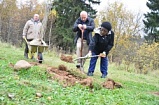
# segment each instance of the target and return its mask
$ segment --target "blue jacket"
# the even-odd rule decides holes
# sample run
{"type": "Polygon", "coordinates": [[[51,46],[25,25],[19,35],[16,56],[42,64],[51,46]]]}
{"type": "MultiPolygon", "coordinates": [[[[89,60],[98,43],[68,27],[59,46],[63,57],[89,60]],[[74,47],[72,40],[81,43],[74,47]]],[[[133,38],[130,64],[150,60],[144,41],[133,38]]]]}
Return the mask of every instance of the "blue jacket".
{"type": "Polygon", "coordinates": [[[78,28],[78,24],[84,24],[88,27],[84,30],[84,39],[87,40],[87,44],[89,45],[92,40],[92,33],[95,27],[95,24],[93,19],[89,17],[87,18],[86,22],[83,22],[80,17],[75,21],[73,28],[73,31],[76,32],[76,36],[74,42],[75,43],[77,43],[78,38],[81,38],[82,32],[81,34],[81,30],[78,28]]]}

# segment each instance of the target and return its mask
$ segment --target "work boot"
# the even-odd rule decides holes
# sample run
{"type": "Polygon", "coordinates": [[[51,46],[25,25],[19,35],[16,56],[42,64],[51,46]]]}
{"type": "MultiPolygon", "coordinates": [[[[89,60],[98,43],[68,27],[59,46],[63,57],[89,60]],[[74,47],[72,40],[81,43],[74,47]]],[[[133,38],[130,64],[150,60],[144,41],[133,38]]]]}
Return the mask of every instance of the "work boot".
{"type": "Polygon", "coordinates": [[[80,65],[76,65],[76,68],[79,69],[80,69],[80,65]]]}
{"type": "Polygon", "coordinates": [[[87,75],[88,76],[93,76],[93,73],[92,72],[88,72],[87,75]]]}
{"type": "Polygon", "coordinates": [[[102,74],[101,78],[106,78],[106,75],[104,74],[102,74]]]}

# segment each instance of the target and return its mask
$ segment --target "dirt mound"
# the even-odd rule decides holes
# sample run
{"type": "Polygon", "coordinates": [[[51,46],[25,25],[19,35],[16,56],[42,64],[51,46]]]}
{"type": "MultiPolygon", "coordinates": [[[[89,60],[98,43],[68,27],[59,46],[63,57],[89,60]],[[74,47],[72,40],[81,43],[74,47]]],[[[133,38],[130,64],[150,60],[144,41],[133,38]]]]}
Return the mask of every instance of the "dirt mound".
{"type": "MultiPolygon", "coordinates": [[[[48,66],[47,71],[49,74],[53,74],[52,75],[51,79],[56,80],[61,83],[64,87],[68,86],[72,86],[77,84],[78,83],[84,86],[86,86],[92,89],[93,87],[93,78],[89,77],[81,78],[83,77],[78,76],[73,73],[70,72],[65,65],[60,65],[56,68],[57,67],[49,67],[48,66]]],[[[121,88],[122,86],[121,84],[114,81],[114,80],[107,78],[109,79],[104,80],[106,81],[102,83],[102,87],[104,88],[111,89],[117,88],[121,88]]],[[[83,75],[82,71],[81,73],[80,71],[80,75],[83,75]]]]}
{"type": "Polygon", "coordinates": [[[67,69],[67,67],[63,65],[59,65],[58,68],[60,70],[66,71],[67,69]]]}
{"type": "Polygon", "coordinates": [[[61,60],[69,63],[73,63],[73,59],[71,55],[67,55],[61,54],[60,58],[61,60]]]}
{"type": "Polygon", "coordinates": [[[103,87],[108,89],[121,88],[123,86],[121,84],[116,82],[113,80],[109,78],[102,84],[103,87]]]}
{"type": "MultiPolygon", "coordinates": [[[[78,84],[82,84],[80,85],[86,86],[92,89],[93,87],[94,89],[93,82],[94,81],[92,77],[87,77],[85,73],[84,73],[79,70],[75,70],[75,72],[67,69],[68,68],[64,65],[59,65],[58,67],[54,67],[44,64],[40,64],[36,62],[30,62],[28,63],[32,66],[39,66],[46,67],[47,69],[47,73],[51,74],[51,79],[56,80],[61,83],[64,87],[68,86],[72,86],[78,84]]],[[[121,84],[114,81],[114,80],[107,78],[109,79],[107,79],[101,84],[99,84],[100,88],[102,86],[103,88],[112,89],[117,88],[121,88],[122,86],[121,84]]],[[[69,56],[66,56],[62,55],[64,56],[60,58],[67,61],[67,62],[71,62],[72,60],[73,59],[69,56]]],[[[13,63],[9,63],[8,66],[12,68],[14,67],[14,64],[13,63]]],[[[159,94],[159,93],[155,93],[155,94],[159,94]]]]}
{"type": "Polygon", "coordinates": [[[159,96],[159,92],[152,92],[152,94],[159,96]]]}
{"type": "Polygon", "coordinates": [[[80,81],[80,84],[87,86],[91,88],[93,88],[93,79],[91,78],[85,78],[87,79],[82,79],[84,80],[80,81]]]}
{"type": "Polygon", "coordinates": [[[80,77],[76,76],[72,73],[70,73],[67,69],[67,67],[63,65],[59,65],[57,68],[53,67],[48,67],[47,70],[48,73],[53,75],[51,78],[58,81],[59,82],[63,84],[63,86],[72,86],[78,83],[79,83],[81,84],[89,87],[92,88],[93,84],[92,86],[93,82],[93,80],[89,78],[86,78],[84,79],[80,77]]]}

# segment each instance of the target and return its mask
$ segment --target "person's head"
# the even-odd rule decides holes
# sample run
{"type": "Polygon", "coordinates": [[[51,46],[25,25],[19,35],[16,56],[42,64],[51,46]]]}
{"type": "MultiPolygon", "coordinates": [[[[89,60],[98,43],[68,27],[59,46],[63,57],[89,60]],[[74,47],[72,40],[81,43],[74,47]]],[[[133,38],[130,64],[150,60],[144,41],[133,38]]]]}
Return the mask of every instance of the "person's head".
{"type": "Polygon", "coordinates": [[[38,21],[39,19],[39,15],[38,14],[34,14],[33,19],[35,20],[33,21],[38,21]]]}
{"type": "Polygon", "coordinates": [[[87,12],[86,11],[82,11],[80,14],[80,17],[83,22],[85,22],[87,20],[88,16],[87,12]]]}
{"type": "Polygon", "coordinates": [[[104,22],[101,24],[100,33],[102,36],[107,35],[112,28],[111,24],[108,22],[104,22]]]}

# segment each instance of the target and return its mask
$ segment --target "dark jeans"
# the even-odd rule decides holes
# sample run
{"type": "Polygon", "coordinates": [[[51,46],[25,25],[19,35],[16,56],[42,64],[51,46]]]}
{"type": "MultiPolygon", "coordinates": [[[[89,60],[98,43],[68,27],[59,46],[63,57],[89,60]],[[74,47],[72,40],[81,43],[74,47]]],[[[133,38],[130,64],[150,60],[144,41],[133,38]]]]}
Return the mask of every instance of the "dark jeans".
{"type": "MultiPolygon", "coordinates": [[[[101,57],[100,64],[100,70],[103,75],[107,75],[108,73],[107,74],[108,66],[108,58],[106,57],[101,57]]],[[[92,57],[90,61],[90,63],[89,67],[88,72],[90,72],[94,73],[95,68],[98,57],[92,57]]],[[[92,56],[95,55],[97,55],[93,52],[92,51],[92,56]]]]}
{"type": "MultiPolygon", "coordinates": [[[[25,42],[25,46],[24,57],[29,51],[28,44],[26,43],[25,42]]],[[[27,39],[28,42],[32,41],[34,39],[27,39]]]]}

